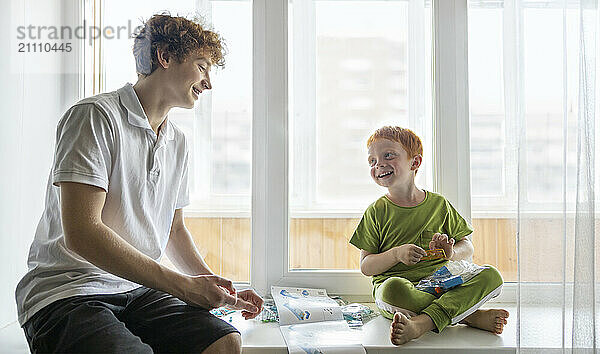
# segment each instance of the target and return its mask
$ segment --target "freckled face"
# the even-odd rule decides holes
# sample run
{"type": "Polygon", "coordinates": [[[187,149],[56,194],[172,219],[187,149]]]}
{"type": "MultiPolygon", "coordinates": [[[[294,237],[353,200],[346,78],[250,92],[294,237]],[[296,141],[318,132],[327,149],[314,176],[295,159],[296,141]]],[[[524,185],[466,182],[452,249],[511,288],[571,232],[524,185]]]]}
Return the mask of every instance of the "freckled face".
{"type": "Polygon", "coordinates": [[[400,143],[386,139],[376,139],[370,146],[368,152],[368,162],[371,168],[370,173],[372,179],[379,185],[388,188],[396,185],[408,183],[414,178],[414,169],[411,168],[413,159],[409,158],[408,154],[400,143]]]}

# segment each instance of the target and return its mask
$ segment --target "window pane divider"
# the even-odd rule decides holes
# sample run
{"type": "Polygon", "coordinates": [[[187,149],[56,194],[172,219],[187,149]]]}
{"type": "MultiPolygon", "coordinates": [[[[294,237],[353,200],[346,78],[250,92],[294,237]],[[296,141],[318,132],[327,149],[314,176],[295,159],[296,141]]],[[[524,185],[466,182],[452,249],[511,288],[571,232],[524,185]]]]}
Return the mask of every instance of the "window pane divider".
{"type": "Polygon", "coordinates": [[[445,196],[466,220],[471,221],[470,155],[468,87],[467,0],[433,0],[433,94],[434,100],[433,104],[434,148],[433,159],[434,165],[434,190],[445,196]]]}
{"type": "Polygon", "coordinates": [[[288,111],[287,48],[288,4],[287,0],[253,0],[253,102],[252,149],[252,211],[251,284],[261,296],[270,293],[270,286],[276,284],[283,276],[283,271],[287,268],[288,202],[288,111]]]}

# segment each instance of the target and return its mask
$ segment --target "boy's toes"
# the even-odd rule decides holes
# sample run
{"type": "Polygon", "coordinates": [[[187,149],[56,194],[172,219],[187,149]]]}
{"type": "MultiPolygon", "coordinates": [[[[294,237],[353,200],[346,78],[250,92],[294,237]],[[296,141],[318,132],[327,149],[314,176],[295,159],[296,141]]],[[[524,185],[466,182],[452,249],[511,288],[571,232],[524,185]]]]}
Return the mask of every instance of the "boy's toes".
{"type": "Polygon", "coordinates": [[[396,335],[400,335],[404,333],[405,332],[405,328],[404,325],[400,324],[400,325],[396,327],[392,327],[391,331],[391,335],[393,336],[396,335]]]}
{"type": "Polygon", "coordinates": [[[405,330],[404,325],[400,324],[403,328],[398,328],[392,329],[391,333],[390,334],[390,339],[393,345],[399,345],[403,344],[407,342],[405,330]]]}
{"type": "Polygon", "coordinates": [[[496,322],[495,327],[495,331],[493,331],[497,334],[501,334],[503,332],[504,324],[503,322],[496,322]]]}
{"type": "Polygon", "coordinates": [[[396,338],[392,337],[391,340],[392,344],[397,346],[401,345],[405,343],[406,342],[399,338],[396,338]]]}
{"type": "Polygon", "coordinates": [[[403,323],[392,323],[392,325],[390,327],[390,332],[393,333],[397,333],[404,330],[405,326],[403,323]]]}
{"type": "Polygon", "coordinates": [[[395,330],[400,329],[400,326],[405,326],[400,322],[401,320],[401,318],[399,313],[395,313],[393,317],[393,320],[390,327],[390,331],[392,335],[394,334],[395,330]]]}
{"type": "Polygon", "coordinates": [[[396,312],[394,315],[391,325],[390,329],[392,334],[397,330],[401,330],[403,331],[405,326],[408,322],[408,318],[404,315],[402,313],[396,312]]]}
{"type": "Polygon", "coordinates": [[[398,312],[394,314],[392,323],[390,327],[390,339],[393,345],[400,345],[405,343],[409,340],[411,340],[407,338],[407,327],[409,320],[404,314],[398,312]]]}
{"type": "Polygon", "coordinates": [[[508,311],[504,310],[499,310],[497,314],[496,321],[497,323],[500,322],[504,324],[507,324],[507,319],[509,316],[509,315],[508,311]]]}
{"type": "Polygon", "coordinates": [[[394,317],[395,319],[398,318],[399,323],[401,323],[405,325],[408,324],[409,319],[408,318],[407,316],[402,313],[398,312],[396,312],[394,317]]]}

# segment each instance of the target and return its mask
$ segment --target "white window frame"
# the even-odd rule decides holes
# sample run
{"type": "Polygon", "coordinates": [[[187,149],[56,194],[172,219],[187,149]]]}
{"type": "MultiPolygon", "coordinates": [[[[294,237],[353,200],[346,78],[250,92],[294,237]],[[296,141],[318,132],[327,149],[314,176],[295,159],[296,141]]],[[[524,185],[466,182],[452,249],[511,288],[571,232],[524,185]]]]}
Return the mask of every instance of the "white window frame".
{"type": "MultiPolygon", "coordinates": [[[[289,270],[289,226],[288,75],[288,0],[253,0],[253,140],[251,285],[262,295],[268,294],[272,285],[286,285],[327,288],[330,293],[359,296],[369,295],[372,281],[356,270],[289,270]]],[[[433,0],[434,124],[434,170],[439,172],[434,178],[434,190],[447,196],[461,214],[470,220],[470,196],[469,145],[463,143],[469,140],[467,57],[467,0],[433,0]]]]}
{"type": "Polygon", "coordinates": [[[471,222],[470,153],[470,135],[468,73],[467,16],[467,0],[433,0],[433,77],[433,93],[434,107],[433,111],[434,131],[434,190],[443,194],[455,207],[464,218],[471,222]]]}

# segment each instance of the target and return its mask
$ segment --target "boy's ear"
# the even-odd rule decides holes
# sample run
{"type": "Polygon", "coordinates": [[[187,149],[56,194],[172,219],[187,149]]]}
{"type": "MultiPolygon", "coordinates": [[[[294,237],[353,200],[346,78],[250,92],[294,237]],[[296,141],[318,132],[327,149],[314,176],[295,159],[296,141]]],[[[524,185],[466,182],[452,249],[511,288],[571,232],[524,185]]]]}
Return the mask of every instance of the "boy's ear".
{"type": "Polygon", "coordinates": [[[160,66],[166,69],[169,65],[169,56],[168,52],[160,48],[158,48],[156,49],[157,53],[157,58],[160,66]]]}
{"type": "Polygon", "coordinates": [[[417,155],[413,157],[412,162],[412,166],[411,164],[412,169],[416,169],[415,170],[419,168],[422,162],[422,157],[421,155],[417,155]]]}

